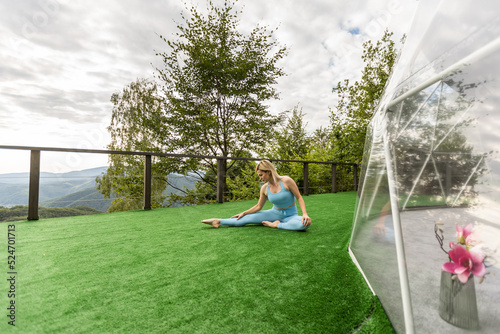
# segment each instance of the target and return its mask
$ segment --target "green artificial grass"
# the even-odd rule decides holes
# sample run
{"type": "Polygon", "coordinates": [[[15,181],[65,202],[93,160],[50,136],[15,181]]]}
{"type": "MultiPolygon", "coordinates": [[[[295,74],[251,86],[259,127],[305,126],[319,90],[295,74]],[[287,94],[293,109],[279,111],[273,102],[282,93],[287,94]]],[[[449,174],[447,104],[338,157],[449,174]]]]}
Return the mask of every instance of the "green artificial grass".
{"type": "MultiPolygon", "coordinates": [[[[159,333],[389,333],[394,331],[377,298],[373,296],[347,252],[352,225],[355,192],[304,196],[312,226],[305,232],[286,231],[257,226],[214,229],[199,221],[206,218],[231,216],[254,205],[256,201],[251,201],[84,216],[0,224],[2,243],[6,245],[8,225],[15,224],[16,246],[16,328],[7,324],[9,282],[3,278],[0,285],[1,333],[11,330],[26,333],[106,333],[110,332],[159,333]]],[[[0,256],[0,266],[7,279],[7,245],[0,256]]]]}

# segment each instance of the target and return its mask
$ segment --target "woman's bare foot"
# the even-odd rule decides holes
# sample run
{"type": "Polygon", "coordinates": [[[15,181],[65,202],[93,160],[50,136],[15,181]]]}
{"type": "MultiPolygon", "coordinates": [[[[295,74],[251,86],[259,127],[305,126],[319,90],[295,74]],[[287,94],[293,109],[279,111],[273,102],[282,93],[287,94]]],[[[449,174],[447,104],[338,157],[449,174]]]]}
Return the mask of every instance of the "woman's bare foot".
{"type": "Polygon", "coordinates": [[[215,228],[219,228],[220,226],[220,219],[205,219],[207,220],[203,220],[200,222],[207,224],[208,224],[215,228]]]}
{"type": "Polygon", "coordinates": [[[279,223],[281,222],[278,220],[277,220],[273,222],[268,221],[264,221],[261,223],[265,226],[273,228],[277,228],[279,223]]]}

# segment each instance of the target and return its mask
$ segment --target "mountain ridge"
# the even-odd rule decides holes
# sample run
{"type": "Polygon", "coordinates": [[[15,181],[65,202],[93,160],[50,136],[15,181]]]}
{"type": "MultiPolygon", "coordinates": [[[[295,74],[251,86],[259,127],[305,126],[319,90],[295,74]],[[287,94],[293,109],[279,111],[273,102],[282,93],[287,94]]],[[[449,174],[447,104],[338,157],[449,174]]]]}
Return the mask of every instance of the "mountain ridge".
{"type": "MultiPolygon", "coordinates": [[[[87,206],[100,211],[107,211],[112,202],[113,198],[105,200],[102,194],[97,191],[96,187],[95,178],[105,173],[108,167],[104,166],[76,171],[72,171],[64,173],[58,173],[42,172],[40,176],[39,205],[42,207],[70,207],[87,206]]],[[[29,173],[25,172],[19,173],[8,173],[0,174],[0,207],[11,207],[19,205],[27,205],[29,192],[29,173]]],[[[171,173],[168,178],[174,178],[173,183],[182,188],[192,189],[197,180],[195,178],[174,173],[171,173]]],[[[168,186],[165,192],[167,194],[180,192],[173,188],[168,186]]]]}

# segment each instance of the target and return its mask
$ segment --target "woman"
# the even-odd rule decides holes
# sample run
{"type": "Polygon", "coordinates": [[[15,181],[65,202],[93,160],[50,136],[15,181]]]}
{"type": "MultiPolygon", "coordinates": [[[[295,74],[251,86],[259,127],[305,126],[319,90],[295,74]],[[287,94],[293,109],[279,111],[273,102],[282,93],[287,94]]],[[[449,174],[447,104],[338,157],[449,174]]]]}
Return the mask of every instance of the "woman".
{"type": "Polygon", "coordinates": [[[202,223],[210,224],[213,228],[219,228],[219,226],[243,226],[249,224],[257,224],[269,227],[290,230],[306,230],[311,225],[311,219],[307,214],[305,204],[303,199],[294,180],[287,176],[280,176],[271,162],[267,160],[263,160],[256,166],[256,171],[261,181],[266,183],[261,188],[259,201],[255,206],[228,219],[212,219],[202,220],[202,223]],[[259,212],[263,207],[268,198],[274,205],[272,209],[259,212]],[[302,211],[303,216],[298,216],[297,208],[295,202],[295,198],[299,204],[302,211]]]}

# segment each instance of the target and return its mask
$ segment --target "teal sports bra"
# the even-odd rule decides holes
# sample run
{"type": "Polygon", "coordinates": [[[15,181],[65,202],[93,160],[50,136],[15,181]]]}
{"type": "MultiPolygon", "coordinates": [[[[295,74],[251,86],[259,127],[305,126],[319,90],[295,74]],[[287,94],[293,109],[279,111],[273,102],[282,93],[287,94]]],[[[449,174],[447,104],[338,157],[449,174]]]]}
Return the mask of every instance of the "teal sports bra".
{"type": "Polygon", "coordinates": [[[274,203],[275,208],[286,208],[295,204],[295,197],[291,191],[286,189],[282,181],[280,179],[279,181],[280,187],[280,191],[277,193],[272,193],[269,188],[269,184],[268,182],[267,189],[267,196],[269,200],[273,205],[274,203]]]}

